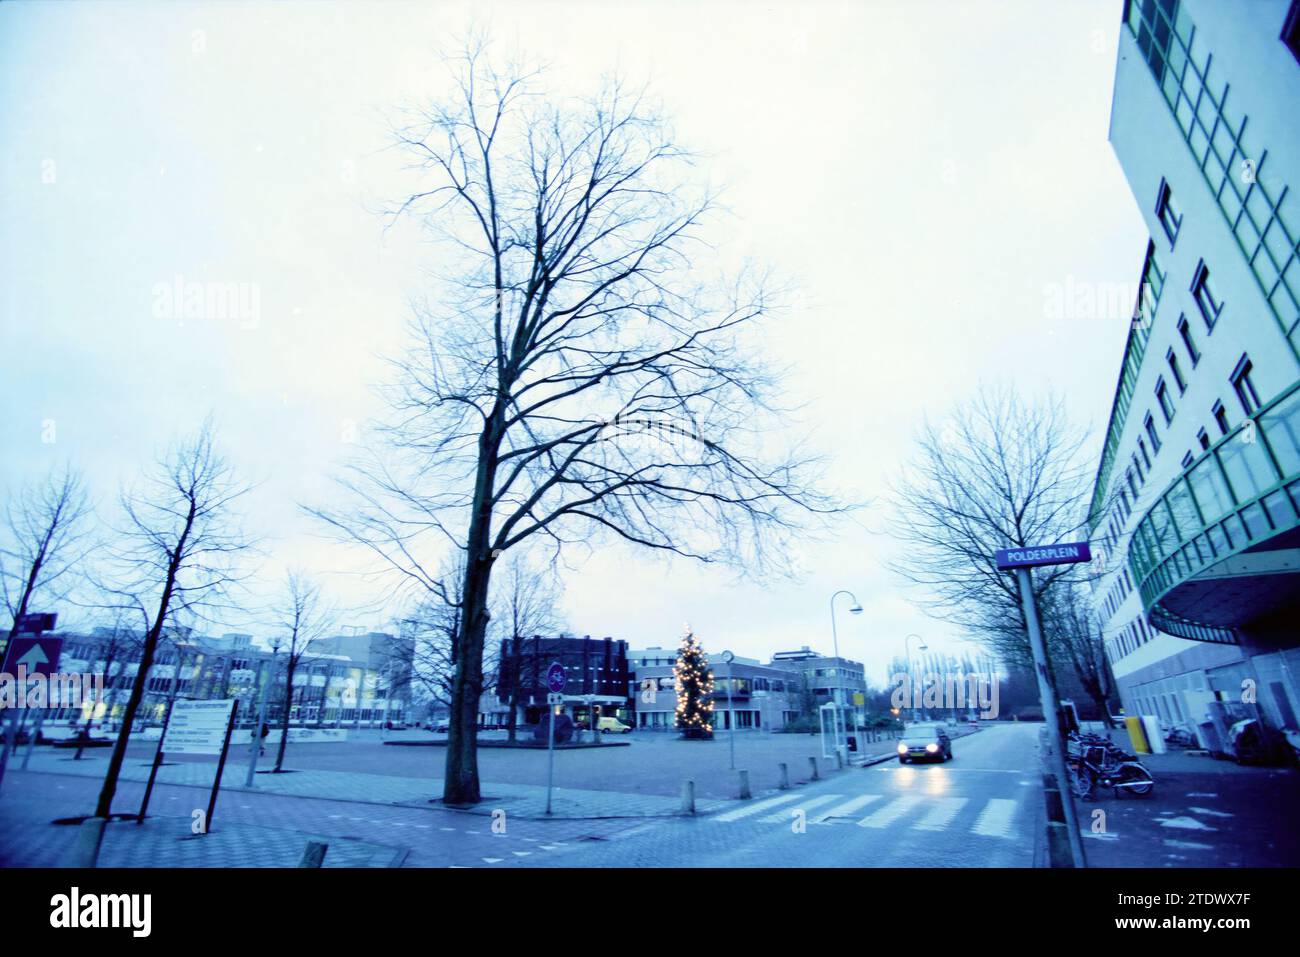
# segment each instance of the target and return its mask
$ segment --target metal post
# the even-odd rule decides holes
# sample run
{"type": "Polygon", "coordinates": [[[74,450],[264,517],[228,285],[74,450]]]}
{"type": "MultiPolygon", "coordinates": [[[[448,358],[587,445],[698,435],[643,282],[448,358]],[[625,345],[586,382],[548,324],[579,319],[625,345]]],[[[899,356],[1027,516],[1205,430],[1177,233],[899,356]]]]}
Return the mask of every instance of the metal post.
{"type": "Polygon", "coordinates": [[[1087,867],[1066,762],[1066,744],[1061,732],[1059,717],[1059,703],[1050,671],[1029,567],[1020,567],[1015,570],[1037,675],[1042,708],[1052,749],[1051,764],[1061,798],[1074,867],[1080,868],[1087,867]]]}
{"type": "Polygon", "coordinates": [[[173,699],[172,705],[168,709],[164,721],[162,731],[154,758],[139,812],[136,818],[138,824],[142,824],[146,814],[158,770],[163,760],[163,749],[166,739],[167,732],[175,703],[173,699]]]}
{"type": "Polygon", "coordinates": [[[230,740],[238,710],[238,699],[233,703],[226,733],[217,767],[213,786],[204,823],[204,834],[210,833],[218,793],[222,778],[228,752],[230,740]]]}
{"type": "Polygon", "coordinates": [[[728,661],[728,715],[729,731],[730,769],[735,770],[735,730],[736,721],[732,696],[733,672],[732,662],[728,661]]]}
{"type": "Polygon", "coordinates": [[[37,715],[34,728],[29,740],[28,746],[25,752],[21,766],[21,770],[27,770],[29,762],[31,758],[40,735],[44,720],[45,714],[44,710],[40,710],[37,715]]]}
{"type": "Polygon", "coordinates": [[[552,812],[552,798],[554,755],[555,717],[555,704],[548,704],[549,711],[548,720],[548,761],[547,794],[545,814],[549,816],[552,812]]]}
{"type": "Polygon", "coordinates": [[[246,777],[245,786],[250,788],[255,786],[255,776],[262,745],[261,730],[265,726],[267,703],[269,689],[275,677],[274,658],[272,658],[271,667],[263,683],[260,698],[260,703],[257,723],[251,734],[251,753],[246,777]]]}

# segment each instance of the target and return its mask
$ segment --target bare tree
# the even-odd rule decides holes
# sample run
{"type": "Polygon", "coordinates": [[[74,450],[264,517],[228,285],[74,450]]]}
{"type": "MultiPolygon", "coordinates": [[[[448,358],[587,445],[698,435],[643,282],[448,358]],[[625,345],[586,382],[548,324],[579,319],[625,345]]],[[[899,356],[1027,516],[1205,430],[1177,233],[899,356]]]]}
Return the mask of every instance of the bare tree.
{"type": "Polygon", "coordinates": [[[1105,654],[1104,635],[1091,604],[1081,584],[1072,581],[1063,583],[1048,594],[1043,620],[1051,623],[1055,641],[1054,645],[1069,663],[1082,688],[1092,699],[1103,721],[1110,712],[1110,701],[1114,695],[1115,689],[1108,661],[1105,654]]]}
{"type": "Polygon", "coordinates": [[[124,604],[147,614],[148,627],[143,636],[140,659],[96,809],[96,816],[108,818],[132,729],[164,628],[181,611],[197,612],[215,605],[239,579],[238,560],[251,545],[236,526],[234,504],[248,491],[213,445],[213,428],[210,420],[191,438],[176,444],[146,472],[141,485],[121,493],[121,506],[125,519],[109,553],[118,578],[109,588],[124,604]]]}
{"type": "Polygon", "coordinates": [[[69,466],[47,473],[41,480],[21,488],[4,509],[4,541],[0,543],[0,592],[12,621],[8,637],[14,637],[20,618],[28,613],[34,598],[52,600],[62,595],[74,569],[84,555],[91,509],[82,475],[69,466]]]}
{"type": "Polygon", "coordinates": [[[381,430],[385,452],[359,463],[342,481],[358,502],[354,510],[314,512],[350,540],[366,545],[404,577],[432,590],[423,557],[440,535],[465,555],[443,798],[451,804],[480,801],[475,728],[494,563],[510,549],[537,538],[559,548],[611,536],[664,554],[746,565],[752,574],[785,566],[793,532],[838,505],[813,487],[817,460],[800,450],[775,447],[789,423],[775,403],[775,377],[758,361],[749,334],[774,305],[767,282],[749,271],[730,281],[710,281],[703,225],[714,204],[688,177],[691,160],[645,100],[614,81],[587,101],[560,101],[540,95],[538,74],[494,69],[481,45],[472,45],[455,63],[457,84],[453,98],[417,112],[396,136],[423,182],[393,214],[421,216],[448,255],[436,306],[416,309],[409,352],[397,360],[391,419],[381,430]]]}
{"type": "MultiPolygon", "coordinates": [[[[275,612],[274,628],[283,639],[281,646],[285,653],[285,691],[280,719],[281,735],[273,771],[281,773],[287,746],[290,719],[295,693],[294,680],[303,657],[313,643],[327,635],[335,623],[335,609],[325,601],[318,583],[301,570],[293,569],[286,574],[282,598],[275,612]]],[[[254,734],[260,733],[260,729],[255,729],[254,734]]]]}
{"type": "MultiPolygon", "coordinates": [[[[562,587],[553,570],[540,568],[528,562],[523,555],[515,554],[508,561],[496,604],[502,628],[501,638],[503,642],[563,630],[563,625],[558,608],[562,587]]],[[[510,673],[507,679],[509,692],[508,741],[516,742],[518,713],[523,688],[537,686],[540,676],[524,664],[522,653],[506,657],[503,652],[499,660],[501,668],[509,667],[510,673]]]]}
{"type": "MultiPolygon", "coordinates": [[[[1009,667],[1032,665],[1019,591],[1015,578],[995,566],[997,549],[1074,540],[1084,529],[1090,478],[1081,454],[1084,435],[1068,423],[1059,399],[1030,403],[1011,389],[982,388],[971,401],[959,406],[943,426],[925,425],[918,439],[918,454],[894,487],[895,535],[907,546],[891,566],[920,589],[919,600],[935,613],[978,634],[1009,667]]],[[[1050,615],[1055,606],[1044,597],[1059,587],[1069,587],[1082,576],[1072,565],[1036,569],[1034,585],[1044,616],[1045,639],[1053,646],[1061,630],[1050,615]]]]}

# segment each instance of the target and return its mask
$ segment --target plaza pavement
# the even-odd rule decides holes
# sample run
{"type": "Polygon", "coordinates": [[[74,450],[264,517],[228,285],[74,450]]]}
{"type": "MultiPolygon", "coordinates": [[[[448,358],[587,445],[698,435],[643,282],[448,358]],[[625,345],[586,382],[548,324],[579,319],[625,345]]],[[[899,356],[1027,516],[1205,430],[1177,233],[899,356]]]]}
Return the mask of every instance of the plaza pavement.
{"type": "MultiPolygon", "coordinates": [[[[581,786],[556,786],[552,796],[552,818],[588,819],[664,817],[681,813],[681,781],[696,780],[696,813],[710,813],[738,797],[738,773],[728,768],[728,745],[717,742],[684,742],[659,739],[630,755],[631,749],[565,751],[556,755],[556,782],[575,782],[581,786]],[[632,779],[626,766],[610,774],[605,762],[620,759],[639,775],[632,779]],[[613,791],[611,782],[627,788],[613,791]],[[663,794],[665,780],[672,790],[663,794]]],[[[328,799],[372,804],[426,806],[442,794],[441,778],[302,767],[313,760],[302,745],[290,748],[286,772],[269,774],[265,760],[252,788],[246,788],[247,759],[236,751],[225,767],[222,792],[252,791],[291,797],[328,799]]],[[[742,736],[737,748],[738,759],[748,759],[754,797],[777,791],[780,759],[786,759],[792,787],[811,780],[813,758],[822,777],[836,772],[836,762],[820,756],[820,740],[811,736],[788,736],[742,736]]],[[[483,801],[464,812],[488,815],[500,807],[519,818],[545,818],[545,784],[494,780],[480,753],[483,801]]],[[[30,772],[103,778],[109,749],[88,750],[77,760],[69,752],[41,747],[35,750],[27,766],[30,772]]],[[[157,783],[210,789],[216,761],[166,762],[158,771],[157,783]]],[[[143,783],[148,777],[152,759],[145,748],[133,747],[121,771],[121,781],[143,783]]],[[[892,758],[894,739],[868,744],[868,760],[892,758]]],[[[387,748],[374,741],[365,746],[381,759],[408,748],[387,748]]],[[[441,748],[422,748],[427,766],[441,761],[441,748]]],[[[524,760],[545,759],[545,755],[508,751],[524,760]]],[[[342,745],[313,745],[318,759],[322,750],[342,745]]],[[[544,781],[544,769],[536,776],[544,781]]]]}

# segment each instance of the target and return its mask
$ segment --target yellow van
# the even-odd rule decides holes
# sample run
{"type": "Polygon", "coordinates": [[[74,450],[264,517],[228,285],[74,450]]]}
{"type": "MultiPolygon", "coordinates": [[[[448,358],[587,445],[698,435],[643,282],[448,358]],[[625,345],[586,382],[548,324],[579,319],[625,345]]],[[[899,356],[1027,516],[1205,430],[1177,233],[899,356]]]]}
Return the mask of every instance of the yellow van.
{"type": "Polygon", "coordinates": [[[598,729],[602,734],[615,733],[628,733],[633,729],[628,725],[623,723],[614,717],[599,717],[597,724],[598,729]]]}

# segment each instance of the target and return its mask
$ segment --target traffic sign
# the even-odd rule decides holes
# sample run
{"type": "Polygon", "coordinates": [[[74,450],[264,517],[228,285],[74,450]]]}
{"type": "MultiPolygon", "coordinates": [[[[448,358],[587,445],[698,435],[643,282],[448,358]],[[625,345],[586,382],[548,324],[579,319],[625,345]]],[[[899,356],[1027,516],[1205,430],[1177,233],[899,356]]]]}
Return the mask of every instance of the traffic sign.
{"type": "Polygon", "coordinates": [[[548,668],[547,675],[547,682],[548,690],[553,693],[559,693],[563,691],[567,682],[567,676],[563,665],[558,662],[552,662],[548,668]]]}
{"type": "Polygon", "coordinates": [[[235,699],[201,700],[180,700],[174,703],[161,749],[164,753],[221,754],[235,699]]]}
{"type": "Polygon", "coordinates": [[[1091,561],[1089,542],[1079,542],[1041,546],[1030,546],[1014,548],[999,549],[994,553],[998,569],[1003,570],[1049,565],[1078,563],[1091,561]]]}
{"type": "Polygon", "coordinates": [[[63,639],[54,637],[16,637],[9,642],[0,671],[9,675],[17,675],[19,666],[25,667],[26,676],[42,675],[48,677],[57,671],[63,639]]]}
{"type": "Polygon", "coordinates": [[[553,705],[563,704],[564,698],[563,694],[559,693],[550,693],[548,696],[548,704],[553,705]]]}

